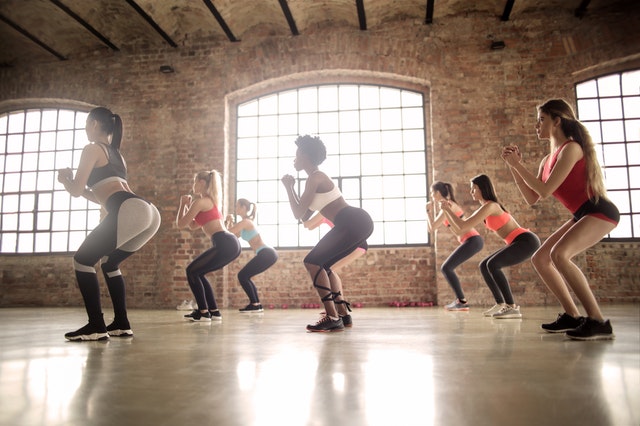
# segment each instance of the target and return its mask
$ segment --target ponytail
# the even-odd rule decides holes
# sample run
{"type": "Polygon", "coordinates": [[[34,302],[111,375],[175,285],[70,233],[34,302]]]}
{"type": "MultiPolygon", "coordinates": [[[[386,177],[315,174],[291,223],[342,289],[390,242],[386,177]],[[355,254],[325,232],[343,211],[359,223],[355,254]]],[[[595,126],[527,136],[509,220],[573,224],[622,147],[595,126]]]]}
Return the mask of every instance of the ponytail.
{"type": "Polygon", "coordinates": [[[255,203],[251,202],[246,199],[242,198],[241,198],[236,202],[246,208],[247,212],[247,218],[253,221],[255,220],[256,215],[257,211],[257,207],[255,203]]]}
{"type": "Polygon", "coordinates": [[[449,182],[436,181],[431,185],[431,189],[440,193],[443,197],[456,203],[453,186],[449,182]]]}
{"type": "Polygon", "coordinates": [[[111,110],[104,107],[98,107],[91,110],[88,116],[89,119],[97,121],[99,123],[101,130],[112,137],[111,142],[112,147],[119,151],[121,144],[123,133],[123,125],[121,117],[117,114],[112,113],[111,110]]]}

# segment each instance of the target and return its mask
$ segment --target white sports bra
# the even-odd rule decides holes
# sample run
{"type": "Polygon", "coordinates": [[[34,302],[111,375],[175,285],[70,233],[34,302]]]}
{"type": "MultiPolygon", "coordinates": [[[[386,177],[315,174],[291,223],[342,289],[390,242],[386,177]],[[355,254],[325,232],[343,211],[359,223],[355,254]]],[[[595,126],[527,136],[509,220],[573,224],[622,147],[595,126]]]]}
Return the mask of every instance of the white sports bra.
{"type": "Polygon", "coordinates": [[[336,184],[334,182],[334,187],[330,191],[323,193],[315,193],[315,195],[309,206],[310,209],[316,211],[320,211],[326,206],[338,198],[342,197],[342,193],[336,184]]]}

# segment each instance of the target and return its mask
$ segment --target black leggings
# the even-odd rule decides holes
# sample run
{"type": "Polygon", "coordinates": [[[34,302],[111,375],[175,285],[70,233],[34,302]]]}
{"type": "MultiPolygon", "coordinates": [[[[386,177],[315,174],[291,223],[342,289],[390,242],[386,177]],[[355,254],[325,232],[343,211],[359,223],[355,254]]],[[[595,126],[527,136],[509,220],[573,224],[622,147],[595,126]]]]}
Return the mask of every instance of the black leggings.
{"type": "Polygon", "coordinates": [[[334,222],[334,226],[317,244],[308,254],[304,259],[304,263],[320,266],[330,273],[330,267],[338,261],[348,255],[359,247],[366,247],[366,239],[373,233],[373,221],[367,212],[359,208],[349,206],[342,209],[336,216],[334,222]]]}
{"type": "Polygon", "coordinates": [[[516,265],[530,258],[533,254],[540,246],[540,240],[533,232],[526,232],[517,236],[510,244],[487,257],[479,265],[482,275],[486,283],[493,295],[496,303],[500,303],[515,304],[508,281],[501,269],[505,267],[516,265]]]}
{"type": "Polygon", "coordinates": [[[243,289],[249,298],[250,303],[259,303],[259,299],[257,289],[251,278],[265,271],[278,261],[278,255],[275,249],[268,246],[263,246],[257,250],[256,255],[238,272],[238,279],[243,289]]]}
{"type": "Polygon", "coordinates": [[[189,285],[200,310],[218,310],[212,287],[204,275],[222,268],[237,258],[241,252],[241,246],[236,236],[226,231],[220,231],[215,233],[211,237],[212,247],[201,254],[188,265],[186,269],[186,273],[189,285]]]}
{"type": "Polygon", "coordinates": [[[476,235],[469,238],[459,245],[450,255],[441,266],[441,271],[448,283],[454,291],[457,298],[461,300],[465,299],[464,293],[461,287],[460,281],[455,271],[456,268],[482,250],[484,242],[481,236],[476,235]]]}

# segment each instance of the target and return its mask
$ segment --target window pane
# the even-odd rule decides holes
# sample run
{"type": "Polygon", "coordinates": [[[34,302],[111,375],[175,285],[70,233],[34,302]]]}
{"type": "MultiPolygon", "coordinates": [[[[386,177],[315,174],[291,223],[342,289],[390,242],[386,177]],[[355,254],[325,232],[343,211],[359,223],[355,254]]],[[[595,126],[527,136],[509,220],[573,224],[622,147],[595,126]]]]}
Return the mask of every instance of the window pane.
{"type": "Polygon", "coordinates": [[[622,84],[622,95],[640,95],[640,70],[635,70],[637,71],[632,71],[623,73],[621,78],[622,84]]]}
{"type": "Polygon", "coordinates": [[[620,78],[619,74],[615,74],[610,76],[604,77],[598,79],[598,93],[600,97],[613,96],[618,96],[621,94],[620,89],[620,78]]]}
{"type": "Polygon", "coordinates": [[[622,109],[622,104],[620,98],[615,98],[613,99],[602,99],[600,102],[601,119],[619,119],[623,118],[622,109]]]}
{"type": "Polygon", "coordinates": [[[38,110],[34,110],[32,111],[28,111],[26,114],[25,132],[37,132],[40,130],[40,126],[41,112],[38,110]]]}
{"type": "Polygon", "coordinates": [[[383,228],[373,234],[370,244],[420,244],[429,240],[423,213],[427,185],[426,172],[424,99],[423,94],[395,88],[352,84],[297,88],[264,96],[238,106],[237,131],[236,197],[250,198],[258,203],[257,225],[264,231],[263,226],[270,226],[274,245],[284,247],[313,246],[327,230],[308,231],[298,225],[291,212],[286,192],[280,181],[283,174],[296,175],[296,191],[300,196],[305,187],[307,176],[294,170],[295,138],[300,134],[319,135],[325,146],[327,155],[320,168],[340,186],[344,197],[350,205],[363,207],[374,219],[376,226],[383,228]],[[412,221],[412,229],[420,229],[420,234],[409,241],[407,232],[408,216],[417,215],[412,221]],[[402,229],[389,238],[387,227],[402,229]],[[416,213],[405,210],[409,207],[419,206],[416,213]]]}
{"type": "Polygon", "coordinates": [[[624,117],[628,119],[633,118],[640,118],[640,96],[635,97],[628,97],[623,99],[624,117]]]}
{"type": "Polygon", "coordinates": [[[8,133],[23,133],[24,129],[25,116],[23,112],[18,112],[9,114],[8,127],[8,133]]]}
{"type": "Polygon", "coordinates": [[[589,99],[587,100],[578,100],[577,105],[579,113],[580,120],[584,121],[593,120],[599,120],[600,118],[599,104],[597,99],[589,99]]]}
{"type": "Polygon", "coordinates": [[[590,81],[586,82],[576,85],[576,93],[578,98],[585,98],[596,97],[598,96],[597,89],[597,85],[595,79],[590,81]]]}

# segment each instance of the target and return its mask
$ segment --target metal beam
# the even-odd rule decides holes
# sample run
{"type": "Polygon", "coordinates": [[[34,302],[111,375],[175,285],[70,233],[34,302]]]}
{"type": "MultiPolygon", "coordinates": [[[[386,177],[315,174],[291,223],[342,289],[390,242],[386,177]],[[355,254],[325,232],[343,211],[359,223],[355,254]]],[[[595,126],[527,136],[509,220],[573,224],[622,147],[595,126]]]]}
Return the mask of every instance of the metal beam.
{"type": "Polygon", "coordinates": [[[133,0],[126,0],[129,5],[142,17],[144,18],[146,22],[154,28],[163,38],[169,45],[173,47],[177,47],[177,45],[151,17],[133,0]]]}
{"type": "Polygon", "coordinates": [[[503,21],[508,21],[514,4],[516,0],[507,0],[501,19],[503,21]]]}
{"type": "Polygon", "coordinates": [[[435,0],[427,0],[426,7],[426,11],[425,24],[430,24],[433,22],[434,8],[434,4],[435,0]]]}
{"type": "Polygon", "coordinates": [[[223,30],[231,42],[235,42],[239,41],[234,35],[226,23],[224,19],[210,0],[203,0],[204,4],[206,5],[217,21],[220,26],[223,30]]]}
{"type": "Polygon", "coordinates": [[[12,21],[4,15],[0,13],[0,20],[4,22],[29,39],[56,57],[61,60],[68,60],[65,56],[59,53],[40,40],[36,37],[20,26],[12,21]]]}
{"type": "Polygon", "coordinates": [[[356,0],[356,4],[359,22],[360,30],[367,30],[366,17],[364,5],[364,0],[356,0]]]}
{"type": "Polygon", "coordinates": [[[79,23],[106,45],[115,51],[119,51],[119,48],[84,20],[65,5],[58,0],[49,0],[54,4],[79,23]]]}
{"type": "Polygon", "coordinates": [[[582,0],[580,4],[574,13],[576,17],[580,18],[584,17],[587,11],[588,5],[590,4],[590,0],[582,0]]]}
{"type": "Polygon", "coordinates": [[[288,23],[291,31],[293,35],[297,36],[299,33],[296,24],[289,7],[288,4],[287,0],[279,0],[280,5],[288,23]]]}

